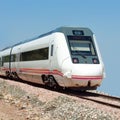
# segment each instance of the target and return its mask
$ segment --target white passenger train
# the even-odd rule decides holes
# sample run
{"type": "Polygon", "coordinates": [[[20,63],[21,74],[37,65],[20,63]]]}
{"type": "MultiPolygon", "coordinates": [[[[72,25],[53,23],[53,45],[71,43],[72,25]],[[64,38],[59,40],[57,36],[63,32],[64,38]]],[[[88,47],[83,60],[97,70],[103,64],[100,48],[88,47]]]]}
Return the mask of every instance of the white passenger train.
{"type": "Polygon", "coordinates": [[[102,80],[104,77],[104,67],[103,63],[98,46],[96,42],[95,36],[91,30],[87,28],[75,27],[61,27],[45,34],[39,36],[33,39],[25,41],[0,51],[0,74],[8,77],[19,78],[29,81],[46,85],[52,87],[61,86],[63,87],[78,88],[86,90],[91,89],[95,89],[101,84],[102,80]]]}

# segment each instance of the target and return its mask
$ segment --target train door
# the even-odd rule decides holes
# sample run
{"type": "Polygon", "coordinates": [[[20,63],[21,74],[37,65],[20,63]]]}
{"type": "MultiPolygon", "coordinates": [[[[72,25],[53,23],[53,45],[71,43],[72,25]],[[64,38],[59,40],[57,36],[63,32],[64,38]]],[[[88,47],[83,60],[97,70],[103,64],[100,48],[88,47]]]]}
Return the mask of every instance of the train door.
{"type": "Polygon", "coordinates": [[[54,41],[53,41],[51,42],[50,43],[50,50],[49,61],[50,63],[49,62],[51,72],[54,68],[54,41]]]}
{"type": "Polygon", "coordinates": [[[17,49],[16,60],[16,71],[19,75],[20,69],[20,60],[21,48],[19,48],[17,49]]]}

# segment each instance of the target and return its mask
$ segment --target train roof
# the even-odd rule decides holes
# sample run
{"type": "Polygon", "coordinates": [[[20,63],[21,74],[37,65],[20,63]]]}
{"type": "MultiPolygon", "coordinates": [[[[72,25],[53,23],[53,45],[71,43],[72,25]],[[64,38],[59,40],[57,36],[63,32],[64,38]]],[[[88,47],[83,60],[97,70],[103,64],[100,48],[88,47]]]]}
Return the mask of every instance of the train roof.
{"type": "Polygon", "coordinates": [[[67,33],[65,32],[69,29],[87,29],[89,28],[77,27],[60,27],[58,28],[57,28],[53,30],[46,33],[40,35],[36,37],[22,41],[11,46],[9,46],[1,50],[0,51],[4,51],[5,50],[16,46],[19,45],[32,41],[40,38],[51,34],[56,32],[67,33]]]}

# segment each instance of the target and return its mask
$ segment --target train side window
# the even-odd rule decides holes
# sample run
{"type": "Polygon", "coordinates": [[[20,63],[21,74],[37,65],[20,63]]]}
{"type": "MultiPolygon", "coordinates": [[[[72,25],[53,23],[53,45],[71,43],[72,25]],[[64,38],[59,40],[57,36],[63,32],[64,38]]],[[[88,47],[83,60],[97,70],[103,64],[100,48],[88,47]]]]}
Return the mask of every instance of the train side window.
{"type": "Polygon", "coordinates": [[[3,62],[3,57],[1,57],[1,62],[0,60],[1,67],[2,67],[4,63],[3,62]]]}
{"type": "Polygon", "coordinates": [[[53,56],[53,53],[54,45],[51,45],[51,56],[53,56]]]}
{"type": "Polygon", "coordinates": [[[41,60],[47,60],[48,58],[48,54],[49,50],[47,46],[46,48],[43,48],[39,49],[26,52],[23,52],[21,55],[21,59],[20,57],[21,61],[28,61],[41,60]]]}
{"type": "Polygon", "coordinates": [[[6,55],[8,56],[3,56],[3,64],[5,62],[9,62],[10,60],[10,55],[6,55]]]}

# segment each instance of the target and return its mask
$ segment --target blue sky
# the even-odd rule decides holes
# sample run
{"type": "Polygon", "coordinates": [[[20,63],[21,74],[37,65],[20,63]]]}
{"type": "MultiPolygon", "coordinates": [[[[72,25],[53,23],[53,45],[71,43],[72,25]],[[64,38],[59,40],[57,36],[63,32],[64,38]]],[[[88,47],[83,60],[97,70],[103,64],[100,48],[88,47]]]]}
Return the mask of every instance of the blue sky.
{"type": "Polygon", "coordinates": [[[89,27],[96,35],[97,39],[102,55],[105,66],[106,73],[106,77],[103,81],[102,85],[101,86],[98,90],[106,92],[113,95],[117,95],[120,96],[120,80],[119,76],[120,72],[119,70],[120,66],[120,52],[119,54],[120,48],[119,46],[120,42],[120,1],[118,0],[63,0],[10,0],[0,0],[0,49],[1,49],[7,46],[12,45],[20,41],[22,41],[36,36],[54,29],[61,26],[70,26],[89,27]]]}

